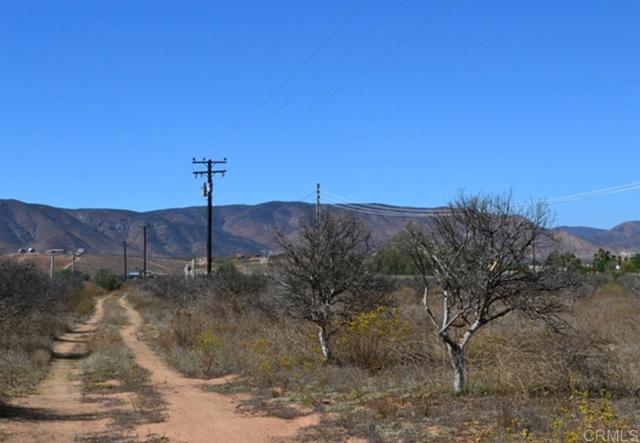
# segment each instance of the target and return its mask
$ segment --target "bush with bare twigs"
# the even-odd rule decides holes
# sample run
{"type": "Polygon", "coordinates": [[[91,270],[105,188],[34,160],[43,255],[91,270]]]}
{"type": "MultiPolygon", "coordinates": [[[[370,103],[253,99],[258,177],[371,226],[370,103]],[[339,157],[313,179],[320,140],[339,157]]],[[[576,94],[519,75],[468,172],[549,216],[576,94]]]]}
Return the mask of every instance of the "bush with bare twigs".
{"type": "Polygon", "coordinates": [[[63,333],[72,322],[88,316],[93,309],[95,296],[99,291],[84,282],[81,275],[59,274],[52,278],[36,269],[33,265],[20,263],[4,258],[0,263],[0,402],[3,396],[21,394],[31,389],[45,376],[52,353],[53,341],[56,336],[63,333]]]}

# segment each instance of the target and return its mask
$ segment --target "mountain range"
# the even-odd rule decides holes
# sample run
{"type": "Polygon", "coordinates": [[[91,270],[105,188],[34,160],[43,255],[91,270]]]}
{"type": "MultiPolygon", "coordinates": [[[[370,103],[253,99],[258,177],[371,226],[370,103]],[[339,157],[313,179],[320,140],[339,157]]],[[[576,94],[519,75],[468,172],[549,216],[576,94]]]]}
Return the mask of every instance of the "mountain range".
{"type": "MultiPolygon", "coordinates": [[[[113,255],[121,253],[124,239],[133,254],[142,250],[142,227],[147,225],[149,252],[157,256],[178,257],[204,256],[205,252],[205,237],[207,216],[205,207],[190,207],[141,212],[113,209],[66,209],[14,200],[0,200],[0,253],[14,253],[20,248],[34,247],[39,251],[54,248],[76,249],[81,248],[94,255],[113,255]]],[[[306,203],[274,201],[255,205],[226,205],[214,207],[214,254],[222,256],[241,254],[263,254],[276,250],[275,233],[276,228],[293,237],[299,228],[301,218],[314,207],[306,203]]],[[[561,243],[561,248],[583,258],[591,257],[598,248],[607,249],[617,254],[628,254],[640,251],[640,221],[630,221],[608,230],[585,227],[562,226],[554,229],[554,234],[561,243]]],[[[381,244],[393,238],[412,218],[360,213],[356,213],[370,228],[376,243],[381,244]]],[[[331,211],[345,211],[346,209],[333,206],[331,211]]]]}

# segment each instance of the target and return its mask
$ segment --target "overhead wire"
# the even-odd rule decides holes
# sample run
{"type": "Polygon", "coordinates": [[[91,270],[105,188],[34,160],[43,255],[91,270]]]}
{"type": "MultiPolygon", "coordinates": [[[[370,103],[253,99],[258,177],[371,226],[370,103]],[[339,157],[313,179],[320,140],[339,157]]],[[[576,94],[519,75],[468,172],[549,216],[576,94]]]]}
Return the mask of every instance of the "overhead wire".
{"type": "Polygon", "coordinates": [[[372,203],[354,203],[353,201],[322,190],[322,194],[330,198],[338,201],[344,203],[353,204],[371,209],[386,210],[402,210],[402,212],[409,212],[424,213],[425,209],[423,208],[408,207],[404,207],[385,205],[378,204],[372,203]]]}
{"type": "Polygon", "coordinates": [[[247,122],[279,93],[314,59],[357,13],[369,0],[360,0],[344,19],[338,25],[301,63],[270,93],[254,108],[248,114],[243,121],[237,124],[228,131],[225,134],[219,141],[219,143],[226,141],[229,137],[235,133],[247,122]]]}
{"type": "MultiPolygon", "coordinates": [[[[336,195],[326,191],[321,191],[321,195],[325,201],[334,206],[343,209],[370,215],[393,217],[415,218],[428,217],[439,214],[445,214],[451,210],[445,207],[441,208],[425,209],[406,207],[389,206],[372,203],[356,203],[352,200],[342,197],[336,195]]],[[[542,202],[551,205],[573,202],[620,193],[640,190],[640,182],[632,182],[626,184],[580,193],[539,200],[542,202]]]]}
{"type": "Polygon", "coordinates": [[[428,217],[440,213],[446,212],[446,209],[440,208],[416,210],[417,211],[404,211],[403,208],[389,207],[382,209],[374,207],[370,207],[366,204],[354,203],[347,203],[335,199],[323,192],[321,194],[325,201],[336,207],[371,215],[399,217],[428,217]]]}
{"type": "Polygon", "coordinates": [[[415,27],[408,33],[396,44],[383,53],[363,69],[342,84],[327,96],[308,109],[288,124],[292,124],[304,118],[310,114],[347,88],[372,69],[378,65],[388,56],[392,53],[398,50],[403,46],[429,24],[448,9],[456,0],[447,0],[443,5],[432,14],[427,16],[415,27]]]}
{"type": "Polygon", "coordinates": [[[632,191],[640,189],[640,182],[632,182],[627,184],[586,192],[548,199],[546,201],[550,204],[557,204],[577,201],[619,193],[632,191]]]}
{"type": "Polygon", "coordinates": [[[308,82],[294,94],[291,96],[271,113],[264,118],[261,122],[262,123],[270,119],[279,113],[316,83],[350,54],[373,34],[396,13],[407,0],[401,0],[392,8],[379,20],[370,27],[345,51],[318,73],[308,82]]]}

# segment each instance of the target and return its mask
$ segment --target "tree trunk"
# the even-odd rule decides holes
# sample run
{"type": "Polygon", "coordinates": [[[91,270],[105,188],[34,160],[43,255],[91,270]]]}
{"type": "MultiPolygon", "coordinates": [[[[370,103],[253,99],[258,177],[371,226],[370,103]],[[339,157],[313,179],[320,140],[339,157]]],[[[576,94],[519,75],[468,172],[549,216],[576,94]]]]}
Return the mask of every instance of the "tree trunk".
{"type": "Polygon", "coordinates": [[[327,362],[331,361],[333,357],[331,348],[330,337],[324,326],[320,326],[319,334],[319,338],[321,350],[324,358],[324,361],[327,362]]]}
{"type": "Polygon", "coordinates": [[[447,344],[447,348],[451,361],[454,373],[453,384],[454,394],[460,394],[464,389],[465,380],[464,365],[464,348],[447,344]]]}

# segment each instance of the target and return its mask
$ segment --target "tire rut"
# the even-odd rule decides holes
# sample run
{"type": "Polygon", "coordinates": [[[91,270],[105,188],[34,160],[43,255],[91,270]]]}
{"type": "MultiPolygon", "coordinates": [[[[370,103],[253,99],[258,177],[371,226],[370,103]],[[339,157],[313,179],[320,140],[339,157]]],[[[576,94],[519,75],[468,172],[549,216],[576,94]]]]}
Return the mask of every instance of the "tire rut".
{"type": "Polygon", "coordinates": [[[172,442],[207,443],[214,442],[237,443],[263,443],[273,441],[274,438],[292,438],[302,428],[319,423],[319,416],[311,415],[290,420],[272,417],[243,415],[238,412],[236,403],[226,396],[202,390],[201,384],[219,384],[219,380],[204,381],[185,377],[166,365],[159,356],[150,349],[146,343],[137,338],[136,332],[143,324],[142,316],[127,302],[126,295],[119,299],[129,318],[129,325],[121,330],[123,342],[132,350],[138,365],[149,371],[151,380],[163,395],[167,405],[167,418],[165,422],[142,425],[137,432],[167,436],[172,442]]]}
{"type": "Polygon", "coordinates": [[[73,381],[79,373],[79,361],[86,356],[86,343],[104,314],[103,303],[105,298],[100,298],[96,303],[95,311],[89,320],[56,339],[49,373],[40,385],[36,394],[12,400],[9,404],[5,405],[0,413],[0,430],[5,434],[1,435],[6,443],[33,443],[72,442],[82,432],[100,432],[106,429],[109,419],[98,406],[84,403],[80,383],[73,381]]]}

